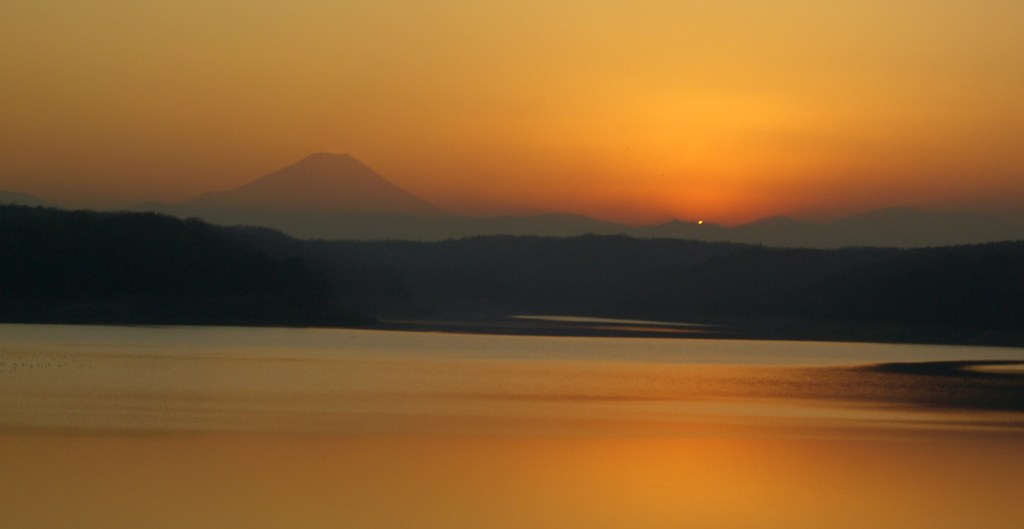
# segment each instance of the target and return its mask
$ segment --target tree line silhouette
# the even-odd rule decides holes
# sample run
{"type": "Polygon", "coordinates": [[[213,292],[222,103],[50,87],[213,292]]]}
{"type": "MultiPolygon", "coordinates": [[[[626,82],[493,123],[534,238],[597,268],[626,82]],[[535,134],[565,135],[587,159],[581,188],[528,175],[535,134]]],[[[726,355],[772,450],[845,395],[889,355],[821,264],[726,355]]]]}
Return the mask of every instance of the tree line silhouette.
{"type": "Polygon", "coordinates": [[[561,238],[496,236],[427,243],[400,241],[358,242],[313,242],[302,246],[305,256],[342,272],[335,285],[347,298],[384,316],[447,316],[523,314],[574,314],[684,321],[712,321],[772,322],[798,320],[829,329],[851,324],[914,328],[912,332],[859,335],[866,339],[893,339],[1024,343],[1024,241],[922,249],[850,248],[832,250],[772,248],[740,244],[603,236],[561,238]]]}
{"type": "Polygon", "coordinates": [[[327,325],[348,324],[366,319],[335,305],[326,274],[296,257],[276,257],[227,237],[222,230],[197,220],[182,220],[150,213],[104,213],[9,206],[0,208],[0,316],[6,321],[84,323],[110,322],[125,323],[209,323],[246,325],[305,324],[327,325]]]}
{"type": "Polygon", "coordinates": [[[851,324],[915,327],[915,339],[1019,341],[1024,332],[1024,241],[919,249],[846,248],[837,250],[781,249],[750,245],[620,236],[538,237],[492,236],[434,242],[392,241],[300,241],[269,229],[246,227],[226,228],[154,214],[102,213],[8,206],[0,209],[0,317],[7,321],[341,325],[370,321],[341,306],[388,318],[500,317],[510,314],[568,314],[673,320],[767,322],[800,321],[833,328],[851,324]]]}

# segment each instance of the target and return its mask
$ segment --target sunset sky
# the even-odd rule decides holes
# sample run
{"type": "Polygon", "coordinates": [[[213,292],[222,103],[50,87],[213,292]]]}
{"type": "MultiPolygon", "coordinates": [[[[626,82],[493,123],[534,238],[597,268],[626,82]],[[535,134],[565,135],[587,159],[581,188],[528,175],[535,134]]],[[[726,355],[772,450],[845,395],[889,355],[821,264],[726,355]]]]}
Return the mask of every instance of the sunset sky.
{"type": "Polygon", "coordinates": [[[0,190],[27,192],[68,206],[121,207],[144,201],[178,202],[204,192],[235,187],[317,151],[349,152],[395,183],[456,213],[481,214],[567,211],[638,224],[675,218],[733,224],[776,214],[823,218],[892,205],[1019,215],[1024,208],[1024,3],[1019,0],[647,1],[470,1],[186,0],[147,2],[120,0],[5,0],[0,6],[0,190]]]}

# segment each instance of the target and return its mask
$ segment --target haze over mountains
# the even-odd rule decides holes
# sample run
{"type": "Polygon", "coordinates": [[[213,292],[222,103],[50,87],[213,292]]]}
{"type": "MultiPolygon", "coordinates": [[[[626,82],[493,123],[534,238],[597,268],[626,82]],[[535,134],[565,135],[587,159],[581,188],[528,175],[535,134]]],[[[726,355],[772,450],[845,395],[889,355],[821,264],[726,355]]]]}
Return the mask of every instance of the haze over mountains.
{"type": "Polygon", "coordinates": [[[47,207],[52,205],[39,198],[29,194],[20,192],[16,192],[0,191],[0,205],[16,205],[36,207],[47,207]]]}
{"type": "MultiPolygon", "coordinates": [[[[635,227],[573,214],[554,214],[476,218],[455,215],[391,183],[349,154],[317,153],[235,189],[207,193],[176,205],[149,203],[138,205],[135,210],[165,213],[181,217],[197,217],[216,224],[261,226],[275,228],[298,238],[366,240],[392,239],[434,241],[484,235],[520,235],[565,236],[596,234],[738,242],[785,247],[830,248],[852,246],[910,247],[937,246],[1024,239],[1024,223],[966,213],[929,213],[907,208],[894,208],[870,211],[829,222],[802,221],[786,217],[773,217],[734,227],[675,220],[656,225],[635,227]]],[[[34,205],[46,203],[26,194],[0,193],[0,202],[34,205]]]]}
{"type": "Polygon", "coordinates": [[[315,153],[295,163],[235,189],[207,193],[180,204],[182,208],[204,211],[226,211],[275,212],[300,214],[309,213],[371,214],[384,213],[424,216],[439,216],[447,213],[441,209],[391,183],[349,154],[315,153]]]}
{"type": "Polygon", "coordinates": [[[930,213],[908,208],[889,208],[870,211],[845,217],[829,222],[802,221],[783,216],[772,217],[730,228],[721,226],[674,221],[654,226],[636,228],[631,233],[638,236],[682,238],[710,241],[725,241],[782,247],[831,248],[855,246],[892,247],[922,247],[980,243],[1024,239],[1024,224],[968,213],[930,213]]]}

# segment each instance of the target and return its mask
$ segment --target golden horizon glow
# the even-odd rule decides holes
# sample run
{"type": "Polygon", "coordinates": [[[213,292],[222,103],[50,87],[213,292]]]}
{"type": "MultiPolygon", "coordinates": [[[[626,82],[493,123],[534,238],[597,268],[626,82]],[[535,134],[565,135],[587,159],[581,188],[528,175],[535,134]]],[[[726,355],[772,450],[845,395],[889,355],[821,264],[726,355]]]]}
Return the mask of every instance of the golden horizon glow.
{"type": "Polygon", "coordinates": [[[451,210],[471,214],[565,211],[636,223],[675,218],[730,224],[776,214],[823,217],[894,205],[1013,214],[1024,209],[1024,47],[1019,45],[1019,20],[1024,19],[1024,4],[1011,0],[863,1],[766,3],[741,0],[710,2],[524,1],[513,5],[467,2],[337,2],[302,0],[287,4],[222,0],[140,4],[126,1],[13,0],[0,7],[0,56],[5,82],[0,90],[0,189],[29,192],[53,201],[88,205],[183,200],[203,192],[235,187],[316,151],[349,152],[397,184],[451,210]]]}

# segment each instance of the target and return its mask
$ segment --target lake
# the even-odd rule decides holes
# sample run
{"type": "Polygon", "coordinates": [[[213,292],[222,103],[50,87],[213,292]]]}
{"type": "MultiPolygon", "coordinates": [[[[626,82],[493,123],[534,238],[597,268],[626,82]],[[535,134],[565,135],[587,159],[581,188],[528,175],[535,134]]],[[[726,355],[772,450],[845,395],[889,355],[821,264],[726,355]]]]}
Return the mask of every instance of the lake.
{"type": "Polygon", "coordinates": [[[1020,527],[1024,520],[1020,488],[1024,466],[1024,349],[1005,348],[703,339],[512,336],[359,330],[197,327],[133,327],[0,325],[0,526],[26,528],[227,528],[422,528],[751,528],[905,528],[1020,527]]]}

